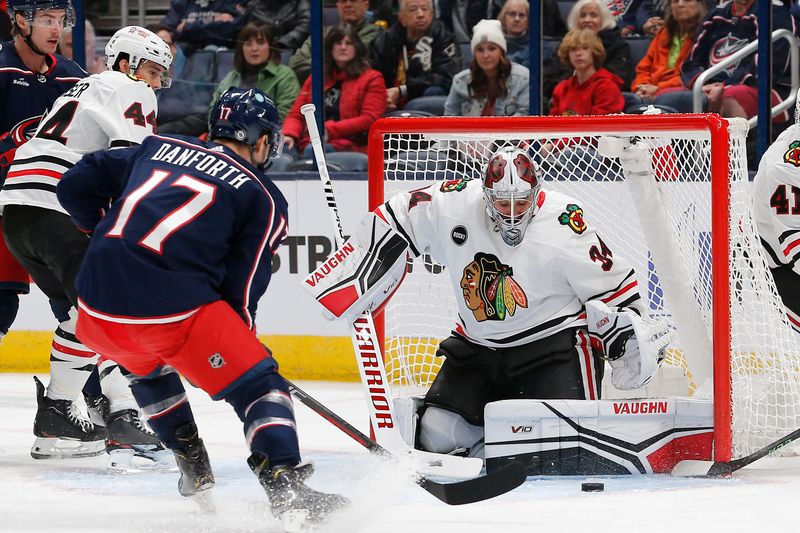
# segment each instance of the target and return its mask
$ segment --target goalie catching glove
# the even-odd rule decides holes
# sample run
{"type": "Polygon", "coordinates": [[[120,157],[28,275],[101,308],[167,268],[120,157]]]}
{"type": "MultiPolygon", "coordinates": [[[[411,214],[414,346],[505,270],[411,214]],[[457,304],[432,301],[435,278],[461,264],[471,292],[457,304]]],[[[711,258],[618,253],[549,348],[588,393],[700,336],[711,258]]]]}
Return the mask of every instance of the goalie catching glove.
{"type": "Polygon", "coordinates": [[[399,286],[405,274],[408,257],[408,243],[399,233],[374,213],[370,213],[361,223],[355,234],[348,239],[318,268],[305,279],[302,286],[323,306],[325,317],[331,320],[342,318],[352,321],[363,312],[378,312],[399,286]]]}
{"type": "Polygon", "coordinates": [[[599,348],[612,368],[612,383],[619,390],[637,389],[648,383],[663,359],[666,347],[673,339],[673,330],[664,322],[648,322],[631,310],[619,310],[611,308],[599,300],[593,300],[586,303],[588,328],[592,341],[593,348],[599,348]]]}

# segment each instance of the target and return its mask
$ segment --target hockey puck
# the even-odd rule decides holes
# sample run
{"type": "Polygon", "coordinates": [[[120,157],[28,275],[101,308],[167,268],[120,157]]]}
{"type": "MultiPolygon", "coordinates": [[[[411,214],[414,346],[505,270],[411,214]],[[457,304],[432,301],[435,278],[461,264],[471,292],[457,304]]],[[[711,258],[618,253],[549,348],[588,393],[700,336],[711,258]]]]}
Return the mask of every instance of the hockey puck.
{"type": "Polygon", "coordinates": [[[586,482],[581,484],[581,490],[584,492],[600,492],[604,491],[604,484],[595,482],[586,482]]]}

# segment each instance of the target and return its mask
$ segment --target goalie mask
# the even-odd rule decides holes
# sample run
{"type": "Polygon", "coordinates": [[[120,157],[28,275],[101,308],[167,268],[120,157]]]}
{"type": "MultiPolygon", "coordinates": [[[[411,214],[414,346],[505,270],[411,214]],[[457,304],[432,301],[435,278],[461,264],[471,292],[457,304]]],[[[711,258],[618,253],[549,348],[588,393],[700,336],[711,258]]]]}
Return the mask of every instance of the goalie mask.
{"type": "Polygon", "coordinates": [[[540,172],[538,167],[523,150],[512,147],[506,147],[496,152],[489,161],[484,172],[483,189],[489,215],[506,243],[511,246],[517,246],[523,239],[527,226],[537,210],[536,200],[540,189],[540,172]]]}

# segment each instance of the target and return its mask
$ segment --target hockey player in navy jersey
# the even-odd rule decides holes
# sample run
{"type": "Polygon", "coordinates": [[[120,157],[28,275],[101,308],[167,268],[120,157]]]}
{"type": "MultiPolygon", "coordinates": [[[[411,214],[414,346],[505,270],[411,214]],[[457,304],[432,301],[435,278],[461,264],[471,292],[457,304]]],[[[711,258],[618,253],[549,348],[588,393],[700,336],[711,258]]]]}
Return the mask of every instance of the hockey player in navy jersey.
{"type": "Polygon", "coordinates": [[[244,436],[252,453],[247,461],[266,491],[274,514],[306,509],[314,521],[347,504],[345,497],[317,492],[304,484],[312,465],[301,464],[292,403],[285,380],[278,373],[276,361],[254,333],[256,306],[270,281],[273,255],[287,234],[288,207],[282,193],[261,171],[269,158],[277,156],[282,142],[278,109],[260,90],[232,88],[221,96],[211,112],[208,143],[194,138],[151,136],[140,146],[87,155],[63,176],[57,188],[59,202],[92,239],[76,282],[79,298],[78,336],[89,346],[115,360],[134,374],[131,387],[158,437],[174,452],[181,470],[179,492],[186,497],[212,487],[215,480],[178,372],[216,399],[228,401],[244,424],[244,436]]]}
{"type": "MultiPolygon", "coordinates": [[[[56,185],[61,174],[88,152],[137,144],[154,132],[157,112],[155,89],[168,84],[172,58],[169,47],[160,37],[141,27],[129,26],[116,32],[105,47],[109,70],[84,79],[56,100],[31,139],[18,148],[0,195],[0,205],[4,210],[3,236],[11,252],[22,264],[49,299],[60,307],[78,309],[74,280],[88,244],[86,236],[76,229],[56,198],[56,185]]],[[[173,469],[172,457],[140,420],[137,406],[126,379],[112,360],[101,360],[99,364],[101,393],[87,397],[94,423],[106,429],[105,449],[109,454],[109,468],[118,472],[165,466],[158,460],[166,454],[173,469]]],[[[75,319],[71,318],[59,324],[57,337],[70,336],[70,354],[64,355],[76,364],[54,366],[51,370],[51,385],[46,392],[37,380],[39,406],[34,425],[35,442],[31,450],[34,459],[71,456],[95,445],[69,433],[67,425],[52,404],[51,390],[53,384],[73,400],[79,395],[98,356],[74,337],[75,319]],[[77,438],[83,443],[78,446],[59,437],[77,438]]]]}

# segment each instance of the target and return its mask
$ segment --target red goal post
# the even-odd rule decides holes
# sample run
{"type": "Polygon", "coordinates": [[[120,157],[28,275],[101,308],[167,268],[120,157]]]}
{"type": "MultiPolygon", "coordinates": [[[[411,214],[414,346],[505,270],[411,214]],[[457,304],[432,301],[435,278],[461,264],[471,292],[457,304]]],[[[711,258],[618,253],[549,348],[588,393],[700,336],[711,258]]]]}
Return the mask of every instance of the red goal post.
{"type": "MultiPolygon", "coordinates": [[[[667,361],[686,370],[689,385],[685,394],[714,398],[714,460],[725,461],[745,455],[800,427],[800,349],[786,318],[766,264],[752,217],[745,149],[746,124],[707,115],[631,115],[560,117],[417,117],[380,119],[371,127],[369,145],[369,209],[374,209],[398,190],[420,188],[440,180],[479,176],[488,155],[501,145],[513,144],[527,150],[543,168],[544,188],[555,187],[582,201],[588,224],[595,224],[604,239],[613,242],[612,250],[624,255],[634,266],[652,314],[671,323],[679,336],[667,361]],[[640,137],[651,149],[655,179],[640,192],[625,182],[619,163],[596,152],[599,136],[640,137]]],[[[446,272],[427,257],[410,264],[407,279],[375,323],[383,343],[387,374],[394,396],[423,395],[439,368],[434,347],[455,326],[454,295],[446,272]]]]}

